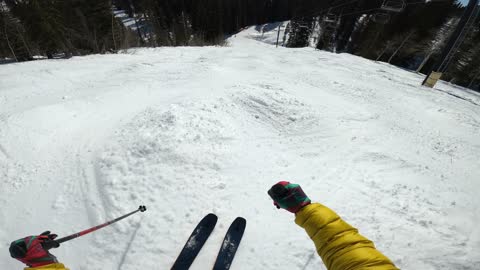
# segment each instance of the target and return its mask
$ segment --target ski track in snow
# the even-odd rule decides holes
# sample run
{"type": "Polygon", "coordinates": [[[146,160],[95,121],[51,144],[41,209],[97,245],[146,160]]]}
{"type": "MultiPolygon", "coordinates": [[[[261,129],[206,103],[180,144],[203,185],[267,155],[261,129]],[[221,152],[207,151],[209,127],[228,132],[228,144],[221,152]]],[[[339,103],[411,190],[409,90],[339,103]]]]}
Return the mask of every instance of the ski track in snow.
{"type": "MultiPolygon", "coordinates": [[[[442,82],[437,90],[420,87],[422,76],[382,63],[378,63],[347,54],[333,54],[308,48],[298,49],[275,48],[258,40],[270,42],[276,38],[275,31],[260,34],[252,27],[230,39],[227,47],[136,49],[120,55],[100,55],[5,65],[0,68],[0,199],[1,243],[6,248],[14,239],[49,229],[63,236],[103,222],[145,204],[149,210],[95,233],[64,244],[54,253],[73,270],[101,270],[169,269],[198,221],[209,212],[219,215],[218,224],[191,269],[203,269],[211,267],[229,224],[238,216],[246,217],[248,225],[231,269],[325,269],[305,232],[296,226],[291,215],[275,209],[265,191],[277,181],[284,179],[300,183],[311,198],[332,208],[369,238],[402,269],[480,269],[480,231],[476,225],[480,220],[479,199],[480,160],[480,96],[442,82]]],[[[0,269],[18,269],[22,266],[2,251],[0,258],[0,269]]]]}

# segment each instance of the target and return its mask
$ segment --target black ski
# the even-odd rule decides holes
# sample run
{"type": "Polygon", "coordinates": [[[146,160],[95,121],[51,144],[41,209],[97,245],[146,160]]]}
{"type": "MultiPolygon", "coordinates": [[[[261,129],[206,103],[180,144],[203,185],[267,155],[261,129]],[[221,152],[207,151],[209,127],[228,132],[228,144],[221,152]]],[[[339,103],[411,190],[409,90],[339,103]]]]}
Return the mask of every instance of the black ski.
{"type": "Polygon", "coordinates": [[[213,270],[228,270],[232,263],[236,252],[238,248],[245,230],[246,226],[246,222],[245,218],[237,217],[231,225],[226,234],[214,265],[213,270]]]}
{"type": "Polygon", "coordinates": [[[210,213],[201,220],[193,231],[179,255],[171,269],[172,270],[187,270],[191,265],[212,232],[217,222],[218,217],[214,214],[210,213]]]}

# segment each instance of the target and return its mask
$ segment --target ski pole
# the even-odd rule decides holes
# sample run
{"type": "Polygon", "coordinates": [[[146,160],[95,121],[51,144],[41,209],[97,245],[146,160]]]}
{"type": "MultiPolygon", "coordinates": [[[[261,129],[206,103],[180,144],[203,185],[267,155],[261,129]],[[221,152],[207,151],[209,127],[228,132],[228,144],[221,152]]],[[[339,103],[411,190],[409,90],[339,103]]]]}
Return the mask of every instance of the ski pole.
{"type": "Polygon", "coordinates": [[[44,243],[44,244],[43,248],[47,250],[59,245],[56,244],[58,243],[58,244],[77,238],[95,231],[110,225],[138,212],[145,212],[146,210],[146,206],[142,205],[138,207],[138,209],[122,216],[117,218],[110,221],[105,222],[104,224],[98,225],[93,227],[65,237],[59,239],[44,243]]]}

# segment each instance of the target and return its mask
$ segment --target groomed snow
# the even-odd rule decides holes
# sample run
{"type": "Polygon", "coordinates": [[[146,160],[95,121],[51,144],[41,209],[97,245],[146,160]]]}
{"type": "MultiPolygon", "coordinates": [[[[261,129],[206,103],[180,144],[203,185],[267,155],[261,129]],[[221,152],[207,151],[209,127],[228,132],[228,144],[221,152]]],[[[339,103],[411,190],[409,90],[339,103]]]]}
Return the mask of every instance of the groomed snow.
{"type": "Polygon", "coordinates": [[[276,181],[284,179],[300,183],[311,198],[332,208],[369,238],[402,269],[480,269],[480,195],[480,96],[455,86],[442,83],[435,89],[421,87],[422,76],[388,65],[345,54],[333,54],[308,48],[296,49],[279,48],[257,41],[266,39],[252,27],[229,39],[230,46],[224,47],[137,49],[121,55],[98,55],[0,66],[0,240],[4,248],[0,255],[0,269],[21,269],[22,265],[8,256],[8,244],[17,238],[50,229],[62,236],[81,230],[135,209],[141,204],[147,205],[148,211],[92,234],[64,244],[53,253],[72,270],[114,270],[169,269],[197,222],[210,211],[220,216],[217,227],[191,269],[207,269],[211,267],[226,230],[236,216],[247,218],[247,230],[231,269],[325,269],[305,232],[294,224],[292,215],[274,208],[266,192],[276,181]]]}

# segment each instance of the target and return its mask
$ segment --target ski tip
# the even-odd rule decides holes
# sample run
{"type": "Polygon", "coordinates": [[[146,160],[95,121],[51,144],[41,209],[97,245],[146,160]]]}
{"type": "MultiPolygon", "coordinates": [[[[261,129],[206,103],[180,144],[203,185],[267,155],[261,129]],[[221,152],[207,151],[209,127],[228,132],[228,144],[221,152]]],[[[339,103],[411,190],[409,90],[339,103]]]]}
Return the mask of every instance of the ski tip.
{"type": "Polygon", "coordinates": [[[217,215],[213,214],[214,213],[211,213],[207,214],[204,218],[204,220],[207,220],[214,223],[215,225],[218,219],[217,215]]]}
{"type": "Polygon", "coordinates": [[[235,222],[239,222],[246,223],[246,219],[242,217],[237,217],[234,222],[237,221],[235,222]]]}
{"type": "Polygon", "coordinates": [[[145,212],[147,209],[145,205],[140,205],[139,208],[140,212],[145,212]]]}
{"type": "Polygon", "coordinates": [[[241,217],[237,217],[233,222],[231,226],[236,228],[240,230],[245,230],[246,224],[247,223],[245,218],[241,217]]]}

